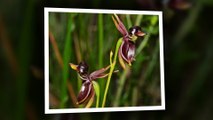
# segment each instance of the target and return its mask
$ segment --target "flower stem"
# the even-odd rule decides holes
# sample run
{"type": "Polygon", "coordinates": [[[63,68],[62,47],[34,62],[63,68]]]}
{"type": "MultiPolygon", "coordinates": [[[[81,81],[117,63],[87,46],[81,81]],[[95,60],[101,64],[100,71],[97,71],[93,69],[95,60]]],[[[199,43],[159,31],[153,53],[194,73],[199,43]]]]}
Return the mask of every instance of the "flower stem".
{"type": "MultiPolygon", "coordinates": [[[[103,102],[102,103],[102,107],[104,107],[106,102],[106,99],[109,87],[110,82],[112,75],[113,72],[115,67],[118,53],[120,45],[121,45],[122,41],[123,38],[121,38],[117,41],[115,53],[114,55],[113,62],[109,64],[112,65],[110,67],[110,71],[108,77],[106,86],[104,94],[103,102]]],[[[111,57],[110,55],[110,61],[111,59],[112,55],[111,57]]]]}
{"type": "Polygon", "coordinates": [[[71,58],[72,53],[71,55],[70,52],[71,51],[73,50],[71,48],[72,44],[72,40],[71,33],[73,29],[73,23],[72,19],[73,15],[71,13],[68,18],[68,22],[66,34],[65,40],[65,44],[63,56],[63,64],[64,62],[63,71],[63,79],[61,85],[61,97],[60,95],[61,99],[60,108],[63,108],[67,105],[65,105],[68,99],[67,89],[68,91],[67,84],[67,80],[69,76],[68,72],[69,70],[68,71],[69,67],[69,62],[71,58]]]}
{"type": "Polygon", "coordinates": [[[92,81],[96,95],[96,108],[100,107],[99,106],[100,96],[100,88],[98,83],[94,81],[92,81]]]}
{"type": "Polygon", "coordinates": [[[118,88],[116,92],[115,99],[113,105],[115,107],[117,107],[119,104],[119,100],[121,96],[122,91],[124,87],[125,82],[127,77],[127,73],[128,74],[130,70],[129,66],[127,67],[126,68],[123,72],[118,82],[118,88]]]}

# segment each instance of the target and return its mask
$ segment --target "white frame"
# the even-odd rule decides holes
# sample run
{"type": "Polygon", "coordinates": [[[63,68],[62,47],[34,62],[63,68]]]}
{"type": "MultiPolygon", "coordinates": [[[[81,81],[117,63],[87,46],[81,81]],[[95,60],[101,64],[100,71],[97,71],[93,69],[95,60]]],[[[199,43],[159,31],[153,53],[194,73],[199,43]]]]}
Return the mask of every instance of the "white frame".
{"type": "Polygon", "coordinates": [[[160,11],[143,11],[123,10],[113,10],[93,9],[83,9],[63,8],[55,8],[45,7],[44,10],[44,39],[45,47],[44,45],[45,51],[44,55],[45,61],[44,59],[45,67],[45,114],[65,113],[73,113],[92,112],[100,112],[119,111],[131,111],[160,110],[165,110],[165,98],[164,69],[164,61],[163,42],[163,23],[162,12],[160,11]],[[160,76],[161,80],[160,84],[161,88],[161,105],[157,106],[148,106],[128,107],[115,107],[95,108],[76,108],[56,109],[50,109],[49,106],[49,12],[68,13],[94,13],[99,14],[97,13],[111,14],[115,14],[113,13],[120,14],[134,14],[153,15],[158,15],[159,17],[159,28],[160,56],[160,76]]]}

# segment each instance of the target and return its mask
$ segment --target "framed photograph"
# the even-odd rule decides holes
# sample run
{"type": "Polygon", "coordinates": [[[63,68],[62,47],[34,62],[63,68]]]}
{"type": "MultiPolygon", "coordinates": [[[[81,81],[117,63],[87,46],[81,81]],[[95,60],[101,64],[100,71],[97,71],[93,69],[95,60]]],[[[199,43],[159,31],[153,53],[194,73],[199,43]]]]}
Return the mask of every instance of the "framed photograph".
{"type": "Polygon", "coordinates": [[[163,20],[161,11],[144,11],[122,10],[83,9],[61,8],[44,8],[44,30],[45,58],[44,62],[45,66],[45,114],[58,113],[71,113],[94,112],[125,111],[130,111],[165,110],[164,66],[163,31],[163,20]]]}

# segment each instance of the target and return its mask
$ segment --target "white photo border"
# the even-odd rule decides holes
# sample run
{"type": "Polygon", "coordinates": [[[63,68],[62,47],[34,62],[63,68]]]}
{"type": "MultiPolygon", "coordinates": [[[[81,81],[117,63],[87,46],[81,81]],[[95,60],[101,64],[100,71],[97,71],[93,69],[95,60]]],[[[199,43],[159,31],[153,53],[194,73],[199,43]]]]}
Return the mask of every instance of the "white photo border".
{"type": "Polygon", "coordinates": [[[44,50],[45,48],[44,54],[45,74],[45,97],[44,95],[45,101],[45,114],[49,114],[66,113],[79,113],[98,112],[104,112],[123,111],[141,111],[160,110],[165,110],[165,97],[164,68],[164,57],[163,38],[163,20],[162,11],[144,11],[124,10],[113,10],[93,9],[83,9],[63,8],[55,8],[45,7],[44,10],[44,50]],[[133,14],[154,15],[158,15],[159,19],[159,34],[160,52],[160,75],[161,99],[161,105],[157,106],[149,106],[129,107],[115,107],[95,108],[74,108],[50,109],[49,106],[49,14],[50,12],[67,13],[92,13],[99,14],[97,13],[111,14],[115,14],[113,13],[120,14],[133,14]]]}

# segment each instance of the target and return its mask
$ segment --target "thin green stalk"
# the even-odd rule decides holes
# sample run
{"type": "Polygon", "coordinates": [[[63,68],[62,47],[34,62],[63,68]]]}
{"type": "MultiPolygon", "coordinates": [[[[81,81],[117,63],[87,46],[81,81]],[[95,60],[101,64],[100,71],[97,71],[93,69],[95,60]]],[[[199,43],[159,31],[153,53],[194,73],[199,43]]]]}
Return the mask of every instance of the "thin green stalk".
{"type": "MultiPolygon", "coordinates": [[[[136,56],[142,51],[147,44],[150,37],[150,34],[148,33],[143,40],[136,51],[136,56]]],[[[150,26],[149,28],[149,32],[153,30],[153,26],[150,26]]]]}
{"type": "Polygon", "coordinates": [[[70,50],[71,52],[72,40],[71,33],[73,28],[72,15],[71,13],[68,18],[69,18],[68,20],[67,31],[65,41],[65,45],[63,57],[64,64],[63,71],[63,78],[61,86],[61,101],[60,106],[61,108],[65,107],[65,104],[68,99],[67,88],[67,81],[69,74],[68,75],[69,71],[69,64],[71,57],[70,50]]]}
{"type": "MultiPolygon", "coordinates": [[[[114,57],[112,65],[111,63],[110,71],[108,77],[106,86],[104,94],[103,102],[102,103],[102,107],[104,107],[106,102],[106,99],[109,87],[110,82],[112,75],[113,72],[115,67],[118,53],[120,45],[121,45],[123,39],[121,38],[120,38],[117,43],[116,46],[115,54],[114,57]]],[[[110,56],[110,60],[112,57],[113,56],[110,56]]]]}
{"type": "Polygon", "coordinates": [[[100,88],[97,82],[96,81],[92,81],[96,95],[96,99],[97,97],[96,102],[96,108],[100,107],[99,106],[100,96],[100,88]]]}
{"type": "Polygon", "coordinates": [[[118,87],[116,88],[118,88],[116,92],[115,99],[113,105],[114,106],[118,106],[119,102],[119,98],[120,99],[124,84],[126,80],[126,76],[129,71],[129,67],[126,68],[128,69],[125,69],[121,76],[119,80],[118,87]]]}
{"type": "Polygon", "coordinates": [[[132,104],[131,102],[132,106],[136,106],[137,104],[138,96],[137,98],[139,90],[137,90],[137,87],[135,87],[133,88],[132,97],[132,104]]]}
{"type": "Polygon", "coordinates": [[[103,67],[103,16],[104,15],[100,14],[98,16],[98,29],[99,35],[98,33],[99,43],[99,68],[103,67]]]}
{"type": "Polygon", "coordinates": [[[143,17],[143,15],[138,15],[135,22],[135,25],[139,26],[143,17]]]}
{"type": "MultiPolygon", "coordinates": [[[[104,59],[103,54],[103,36],[104,38],[103,33],[103,14],[98,14],[98,46],[99,44],[98,49],[98,60],[99,68],[102,68],[103,66],[103,57],[104,59]]],[[[105,92],[104,91],[104,87],[106,82],[105,80],[101,80],[99,81],[100,87],[100,89],[101,93],[105,92]]],[[[103,98],[103,94],[100,95],[102,96],[98,96],[102,98],[103,98]]]]}
{"type": "Polygon", "coordinates": [[[130,15],[126,15],[127,23],[129,29],[132,25],[131,18],[130,20],[130,15]]]}

